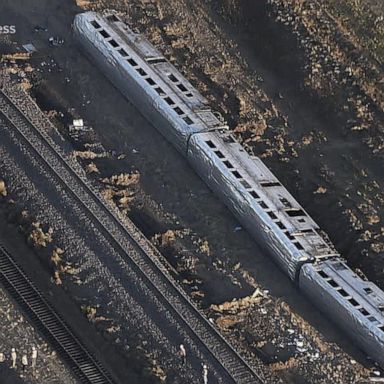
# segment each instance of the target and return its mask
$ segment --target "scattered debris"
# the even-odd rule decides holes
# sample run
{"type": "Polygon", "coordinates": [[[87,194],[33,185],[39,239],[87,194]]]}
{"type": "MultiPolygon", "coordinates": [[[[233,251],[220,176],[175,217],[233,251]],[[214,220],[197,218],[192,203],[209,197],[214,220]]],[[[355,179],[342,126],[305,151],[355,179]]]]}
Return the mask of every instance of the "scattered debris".
{"type": "Polygon", "coordinates": [[[6,185],[4,180],[0,179],[0,196],[6,197],[7,195],[7,190],[6,185]]]}
{"type": "Polygon", "coordinates": [[[36,47],[31,43],[27,43],[29,44],[26,44],[22,46],[28,53],[32,53],[37,51],[36,47]]]}
{"type": "Polygon", "coordinates": [[[60,46],[64,44],[64,39],[61,38],[56,36],[54,38],[53,36],[48,39],[48,40],[51,46],[60,46]]]}

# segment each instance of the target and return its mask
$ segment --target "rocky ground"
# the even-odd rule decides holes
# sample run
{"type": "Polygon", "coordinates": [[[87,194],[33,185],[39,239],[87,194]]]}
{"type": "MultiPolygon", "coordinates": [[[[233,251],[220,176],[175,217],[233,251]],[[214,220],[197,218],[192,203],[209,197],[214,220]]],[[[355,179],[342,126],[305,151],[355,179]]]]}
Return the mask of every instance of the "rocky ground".
{"type": "Polygon", "coordinates": [[[0,352],[5,354],[6,358],[5,362],[0,363],[0,373],[2,382],[7,383],[18,383],[18,376],[29,383],[55,383],[74,384],[77,382],[72,375],[56,355],[56,354],[38,334],[36,330],[32,327],[24,317],[22,313],[2,289],[0,291],[0,316],[1,320],[0,327],[0,352]],[[31,364],[32,345],[36,347],[38,351],[38,358],[35,370],[30,365],[24,372],[22,368],[21,357],[25,354],[28,356],[29,364],[31,364]],[[17,365],[15,371],[10,368],[12,364],[11,355],[11,348],[15,348],[17,355],[17,365]]]}
{"type": "MultiPolygon", "coordinates": [[[[324,2],[274,1],[253,3],[227,0],[222,2],[176,0],[120,2],[116,1],[78,1],[78,5],[88,9],[115,8],[129,22],[137,27],[173,61],[226,118],[247,149],[262,157],[330,236],[338,248],[353,266],[360,268],[383,287],[382,232],[381,118],[380,87],[376,87],[381,68],[365,52],[363,44],[350,38],[348,25],[339,23],[333,8],[324,7],[324,2]]],[[[171,149],[159,139],[154,147],[147,140],[157,133],[146,134],[146,123],[111,90],[71,49],[68,36],[68,47],[43,57],[40,51],[28,61],[17,60],[14,69],[27,88],[31,79],[34,94],[45,109],[53,111],[64,135],[71,117],[85,116],[91,123],[106,149],[106,155],[92,156],[95,148],[76,143],[76,155],[94,180],[98,180],[106,198],[111,199],[151,238],[178,272],[186,290],[237,346],[250,356],[261,360],[284,381],[295,383],[354,383],[368,376],[363,357],[293,289],[285,279],[202,185],[191,176],[191,185],[181,187],[171,175],[185,174],[188,168],[173,154],[171,149]],[[109,108],[96,99],[101,90],[115,108],[109,108]],[[118,114],[116,118],[97,115],[101,109],[118,114]],[[156,151],[167,151],[170,160],[156,158],[156,151]],[[76,92],[70,90],[72,81],[77,83],[76,92]],[[342,352],[340,345],[352,355],[342,352]],[[92,83],[97,78],[101,86],[92,83]]],[[[58,34],[67,30],[58,22],[58,34]]]]}

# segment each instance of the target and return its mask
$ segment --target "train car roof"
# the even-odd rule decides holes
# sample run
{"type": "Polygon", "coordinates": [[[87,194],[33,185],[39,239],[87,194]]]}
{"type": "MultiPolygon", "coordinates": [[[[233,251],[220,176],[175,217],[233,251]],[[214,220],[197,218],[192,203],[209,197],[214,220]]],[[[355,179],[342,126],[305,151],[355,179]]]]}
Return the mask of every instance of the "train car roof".
{"type": "Polygon", "coordinates": [[[268,214],[272,222],[276,224],[275,231],[281,231],[300,250],[317,259],[340,256],[331,246],[329,241],[320,234],[318,226],[304,209],[279,181],[276,177],[258,157],[250,156],[229,132],[216,132],[200,133],[196,135],[206,144],[205,150],[211,152],[214,160],[225,164],[224,171],[230,173],[233,182],[237,184],[237,188],[262,207],[268,214]]]}

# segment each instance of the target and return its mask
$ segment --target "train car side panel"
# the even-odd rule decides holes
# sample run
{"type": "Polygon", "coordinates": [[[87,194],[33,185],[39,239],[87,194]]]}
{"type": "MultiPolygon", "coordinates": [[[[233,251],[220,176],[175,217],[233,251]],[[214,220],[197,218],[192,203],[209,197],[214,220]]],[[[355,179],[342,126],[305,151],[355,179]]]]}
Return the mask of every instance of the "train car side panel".
{"type": "Polygon", "coordinates": [[[300,269],[299,285],[302,291],[329,317],[336,323],[369,355],[373,357],[384,369],[384,293],[373,283],[364,281],[351,271],[341,259],[323,261],[317,265],[307,264],[300,269]]]}
{"type": "Polygon", "coordinates": [[[205,129],[197,121],[190,118],[184,113],[185,109],[180,99],[169,89],[164,86],[158,86],[162,81],[153,74],[149,76],[148,64],[144,62],[130,46],[118,35],[114,35],[112,29],[106,24],[104,19],[95,14],[88,13],[77,15],[74,22],[74,29],[77,37],[87,52],[96,62],[111,81],[141,112],[148,120],[152,122],[161,133],[181,152],[185,154],[187,141],[190,134],[205,129]],[[106,32],[104,36],[99,32],[106,32]],[[97,23],[95,28],[93,22],[97,23]]]}
{"type": "MultiPolygon", "coordinates": [[[[195,170],[207,184],[219,197],[227,206],[250,233],[263,247],[268,249],[276,261],[285,272],[294,280],[296,276],[301,264],[309,260],[308,254],[298,249],[286,235],[278,227],[271,217],[274,213],[270,210],[263,209],[262,204],[265,203],[256,197],[256,192],[250,194],[245,185],[238,181],[238,171],[234,168],[228,169],[228,165],[235,166],[227,160],[221,161],[216,154],[209,146],[218,135],[214,133],[206,133],[202,134],[196,134],[191,137],[188,148],[188,160],[195,170]]],[[[223,149],[220,153],[224,153],[223,149]]],[[[261,195],[257,193],[257,197],[261,195]]]]}

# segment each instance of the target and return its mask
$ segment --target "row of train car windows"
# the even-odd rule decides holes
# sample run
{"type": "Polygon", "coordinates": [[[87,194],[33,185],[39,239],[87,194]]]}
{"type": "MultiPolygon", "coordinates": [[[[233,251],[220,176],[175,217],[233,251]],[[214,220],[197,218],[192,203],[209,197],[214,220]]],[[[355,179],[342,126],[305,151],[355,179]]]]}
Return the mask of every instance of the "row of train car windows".
{"type": "MultiPolygon", "coordinates": [[[[224,155],[216,146],[211,140],[207,140],[206,143],[209,148],[213,149],[217,157],[222,160],[222,161],[227,168],[231,170],[231,172],[242,184],[248,191],[249,194],[255,199],[261,207],[269,216],[275,223],[292,242],[298,250],[304,250],[304,247],[297,241],[295,237],[290,234],[288,230],[284,225],[278,218],[273,211],[269,209],[268,205],[263,201],[261,199],[257,192],[253,190],[249,190],[252,187],[243,178],[239,172],[235,169],[230,161],[225,159],[224,155]]],[[[278,185],[282,185],[279,182],[278,185]]]]}
{"type": "MultiPolygon", "coordinates": [[[[286,211],[287,215],[291,217],[306,216],[305,212],[301,209],[287,209],[286,211]]],[[[260,185],[266,187],[281,186],[281,182],[261,182],[260,185]]],[[[284,198],[280,199],[286,208],[290,208],[292,207],[288,200],[284,198]]],[[[205,143],[212,149],[216,149],[215,144],[209,140],[205,143]]],[[[237,179],[242,179],[242,176],[236,171],[231,171],[237,179]]],[[[229,169],[233,168],[232,164],[227,160],[224,161],[224,163],[229,169]]],[[[251,195],[257,199],[259,199],[259,197],[255,191],[249,191],[251,195]]],[[[224,155],[218,150],[215,152],[219,158],[223,159],[224,155]]],[[[306,220],[300,219],[302,223],[306,220]]],[[[251,188],[247,182],[246,184],[251,188]]]]}
{"type": "MultiPolygon", "coordinates": [[[[193,125],[193,120],[188,116],[184,116],[185,114],[183,110],[175,104],[175,102],[168,96],[164,98],[164,99],[185,122],[189,125],[193,125]]],[[[245,188],[249,190],[251,187],[248,182],[244,179],[238,171],[234,169],[232,164],[227,160],[223,161],[227,168],[231,170],[232,174],[240,181],[245,188]]],[[[287,229],[280,221],[276,221],[276,223],[299,250],[303,250],[302,246],[299,242],[295,241],[295,238],[289,234],[287,229]]],[[[193,96],[183,84],[179,81],[175,75],[170,74],[169,79],[178,86],[179,89],[189,97],[193,96]]],[[[155,87],[155,90],[161,97],[166,95],[162,88],[156,85],[155,81],[149,77],[145,79],[151,86],[155,87]]],[[[268,215],[274,220],[279,220],[272,211],[268,211],[268,206],[262,201],[258,202],[262,208],[267,211],[268,215]]],[[[305,216],[305,213],[301,210],[291,210],[286,213],[291,217],[300,216],[305,216]]],[[[278,182],[264,182],[260,185],[266,188],[282,185],[278,182]]],[[[134,67],[138,66],[137,62],[132,58],[127,58],[128,63],[134,67]]],[[[139,74],[144,77],[148,76],[146,72],[141,68],[135,68],[139,74]]],[[[122,48],[117,51],[124,57],[129,57],[128,53],[122,48]]],[[[119,46],[115,40],[112,39],[107,42],[115,48],[119,46]]],[[[104,38],[111,37],[104,29],[98,32],[100,32],[104,38]]],[[[214,152],[220,159],[224,159],[224,155],[218,150],[214,152]]],[[[260,199],[256,192],[251,190],[248,192],[256,199],[260,199]]],[[[211,148],[216,148],[212,141],[207,141],[208,146],[211,148]]],[[[95,21],[91,23],[97,28],[101,28],[101,26],[95,21]]],[[[234,142],[234,138],[230,137],[225,141],[234,142]]],[[[304,222],[304,219],[299,219],[299,221],[304,222]]],[[[165,61],[163,58],[161,62],[165,61]]]]}
{"type": "MultiPolygon", "coordinates": [[[[193,94],[172,74],[168,76],[172,82],[176,84],[180,91],[188,97],[193,97],[193,94]]],[[[154,64],[166,62],[166,59],[162,58],[151,58],[147,59],[148,63],[154,64]]],[[[112,47],[116,48],[120,45],[113,39],[107,41],[112,47]]],[[[117,51],[124,57],[129,57],[128,53],[122,48],[117,51]]],[[[98,32],[105,38],[109,38],[110,36],[104,29],[98,32]]],[[[131,58],[127,60],[133,67],[139,65],[131,58]]],[[[97,29],[102,27],[95,21],[91,21],[92,25],[97,29]]],[[[154,86],[155,82],[151,79],[147,82],[154,86]]]]}
{"type": "MultiPolygon", "coordinates": [[[[148,75],[139,65],[133,58],[129,57],[129,55],[122,47],[116,51],[118,51],[122,57],[126,58],[128,63],[135,68],[138,73],[147,81],[149,85],[153,86],[156,92],[161,96],[165,96],[166,94],[161,87],[157,86],[156,82],[152,78],[148,77],[148,75]]],[[[185,116],[185,112],[179,107],[175,105],[177,104],[168,96],[164,98],[166,103],[171,106],[178,115],[183,118],[184,121],[189,125],[193,125],[193,120],[189,116],[185,116]]],[[[119,47],[118,43],[112,39],[107,42],[115,48],[119,47]]],[[[104,30],[98,31],[102,36],[107,38],[111,36],[104,30]]],[[[99,28],[101,26],[95,21],[91,23],[95,28],[99,28]]]]}
{"type": "MultiPolygon", "coordinates": [[[[121,20],[114,15],[111,15],[107,17],[107,20],[113,22],[117,22],[121,20]]],[[[96,29],[102,28],[101,27],[101,26],[96,20],[92,20],[91,23],[96,29]]]]}
{"type": "MultiPolygon", "coordinates": [[[[320,276],[324,278],[328,283],[330,285],[342,296],[348,300],[348,302],[367,318],[370,322],[375,323],[379,321],[373,316],[359,303],[353,298],[343,289],[339,286],[335,280],[330,277],[327,273],[320,269],[318,272],[320,276]]],[[[372,293],[372,288],[363,288],[367,294],[372,293]]],[[[384,313],[384,305],[379,305],[378,310],[384,313]]],[[[384,325],[378,325],[378,328],[384,332],[384,325]]]]}
{"type": "MultiPolygon", "coordinates": [[[[252,188],[249,184],[233,166],[228,160],[223,160],[223,162],[232,173],[242,184],[247,189],[252,188]]],[[[184,111],[179,107],[175,103],[171,98],[167,96],[164,99],[175,111],[179,116],[185,115],[184,111]]],[[[155,90],[159,95],[164,96],[166,95],[162,88],[156,85],[155,81],[147,76],[146,81],[152,86],[156,86],[155,90]]],[[[179,83],[177,85],[182,92],[189,91],[186,87],[180,83],[176,76],[170,73],[169,78],[174,83],[179,83]]],[[[274,220],[278,219],[272,211],[267,211],[270,208],[262,201],[258,202],[262,208],[266,210],[269,216],[274,220]]],[[[302,210],[292,210],[287,212],[287,214],[292,217],[306,215],[302,210]]],[[[279,221],[275,222],[284,232],[291,241],[296,239],[288,233],[286,227],[279,221]]],[[[277,186],[281,186],[280,182],[264,182],[260,184],[265,188],[277,186]]],[[[137,62],[132,58],[127,58],[128,63],[134,67],[138,66],[137,62]]],[[[189,126],[194,123],[188,116],[184,116],[183,119],[189,126]]],[[[124,57],[129,57],[128,53],[122,48],[117,51],[124,57]]],[[[256,199],[261,199],[255,191],[249,190],[250,195],[256,199]]],[[[212,141],[208,140],[206,143],[211,149],[217,149],[215,145],[212,141]]],[[[296,241],[292,242],[298,250],[303,250],[302,245],[296,241]]],[[[137,68],[138,73],[144,77],[148,74],[141,68],[137,68]]],[[[114,48],[118,48],[118,43],[112,39],[108,41],[114,48]]],[[[221,151],[215,150],[215,154],[221,159],[225,158],[221,151]]],[[[101,29],[100,33],[106,38],[111,36],[105,31],[101,29]]],[[[102,27],[95,21],[91,23],[97,28],[102,27]]],[[[229,142],[234,142],[234,138],[230,137],[229,142]]],[[[305,220],[301,219],[302,223],[305,220]]]]}
{"type": "Polygon", "coordinates": [[[101,27],[101,26],[96,20],[92,20],[91,23],[92,26],[96,29],[102,28],[101,27]]]}
{"type": "Polygon", "coordinates": [[[120,21],[120,19],[114,15],[109,15],[108,17],[107,15],[107,20],[111,21],[112,22],[116,22],[120,21]]]}
{"type": "MultiPolygon", "coordinates": [[[[139,67],[135,70],[143,77],[145,77],[145,79],[149,85],[151,85],[160,96],[165,96],[164,101],[173,108],[176,113],[189,125],[193,125],[193,121],[190,117],[186,116],[185,117],[185,112],[178,106],[176,104],[173,99],[166,95],[166,94],[163,89],[159,86],[157,86],[157,84],[152,78],[148,77],[147,78],[148,74],[141,68],[139,67]]],[[[134,67],[138,66],[137,62],[133,59],[129,57],[128,62],[128,63],[134,67]]],[[[124,54],[126,53],[124,50],[124,54]]],[[[119,51],[121,54],[120,50],[119,51]]]]}
{"type": "Polygon", "coordinates": [[[167,76],[179,89],[182,92],[188,97],[193,97],[193,95],[181,82],[174,74],[171,74],[167,76]]]}

